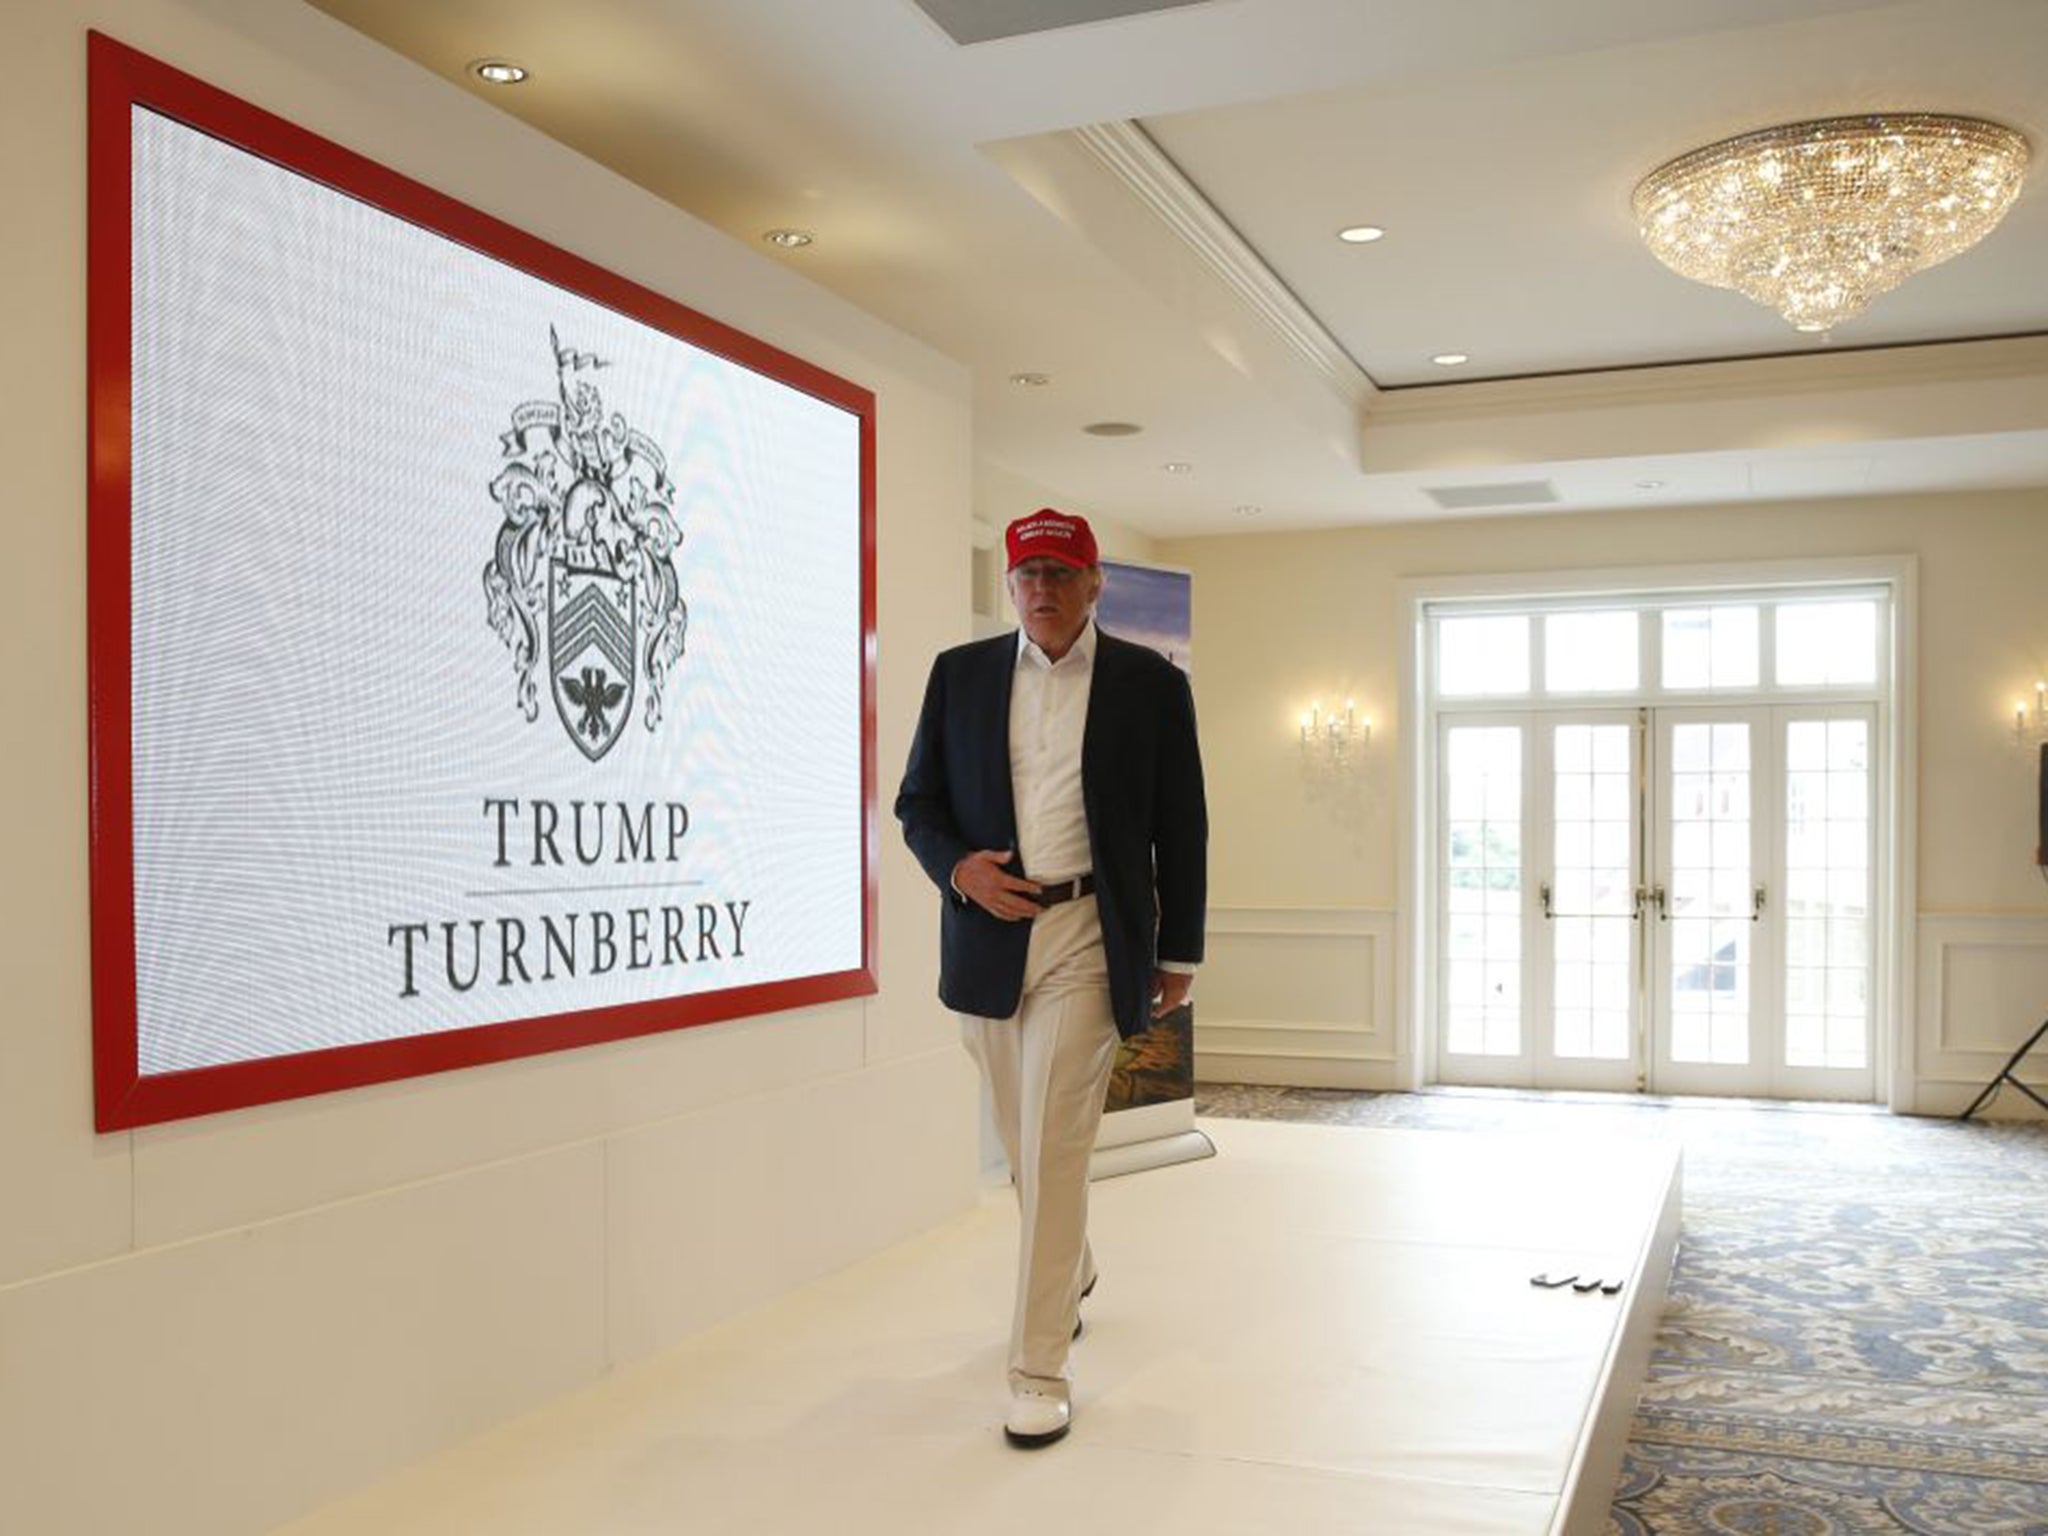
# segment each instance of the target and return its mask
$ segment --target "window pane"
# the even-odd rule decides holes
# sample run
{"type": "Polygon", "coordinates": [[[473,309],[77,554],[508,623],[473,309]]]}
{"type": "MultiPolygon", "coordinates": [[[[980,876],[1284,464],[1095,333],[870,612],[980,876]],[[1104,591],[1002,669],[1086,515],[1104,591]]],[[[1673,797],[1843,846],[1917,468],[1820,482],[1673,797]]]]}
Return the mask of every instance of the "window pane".
{"type": "Polygon", "coordinates": [[[1785,823],[1787,849],[1785,1061],[1790,1066],[1861,1070],[1868,1062],[1869,1018],[1868,725],[1862,719],[1795,720],[1788,724],[1785,823]]]}
{"type": "Polygon", "coordinates": [[[1663,613],[1663,686],[1674,689],[1749,688],[1758,683],[1758,610],[1753,606],[1671,609],[1663,613]]]}
{"type": "Polygon", "coordinates": [[[1673,1061],[1682,1063],[1743,1064],[1749,1060],[1750,894],[1749,727],[1737,722],[1675,723],[1670,736],[1673,762],[1693,764],[1694,772],[1672,772],[1670,793],[1673,854],[1670,868],[1669,937],[1672,960],[1670,1001],[1673,1061]]]}
{"type": "Polygon", "coordinates": [[[1562,1059],[1626,1059],[1630,1055],[1629,1002],[1633,948],[1633,804],[1630,795],[1632,726],[1572,724],[1554,728],[1554,901],[1559,916],[1553,921],[1553,1054],[1562,1059]],[[1595,805],[1608,806],[1607,813],[1595,815],[1595,805]]]}
{"type": "Polygon", "coordinates": [[[1438,692],[1447,696],[1511,695],[1527,693],[1529,685],[1529,630],[1526,616],[1486,616],[1442,619],[1438,626],[1438,692]]]}
{"type": "Polygon", "coordinates": [[[1551,614],[1545,617],[1545,688],[1552,692],[1602,692],[1635,689],[1638,679],[1638,616],[1633,610],[1551,614]]]}
{"type": "Polygon", "coordinates": [[[1454,727],[1445,733],[1449,799],[1481,814],[1449,820],[1443,854],[1447,886],[1445,963],[1446,1049],[1454,1054],[1516,1055],[1521,1051],[1520,983],[1521,861],[1521,731],[1514,727],[1454,727]]]}
{"type": "Polygon", "coordinates": [[[1776,682],[1781,686],[1822,686],[1872,683],[1876,677],[1877,610],[1874,600],[1848,602],[1783,604],[1776,609],[1776,682]]]}

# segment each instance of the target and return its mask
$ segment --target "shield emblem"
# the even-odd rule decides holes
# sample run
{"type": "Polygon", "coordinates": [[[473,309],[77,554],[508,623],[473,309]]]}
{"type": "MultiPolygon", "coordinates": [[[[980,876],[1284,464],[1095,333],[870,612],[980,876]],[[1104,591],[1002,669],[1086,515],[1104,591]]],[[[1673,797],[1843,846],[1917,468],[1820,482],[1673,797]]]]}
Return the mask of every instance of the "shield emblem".
{"type": "Polygon", "coordinates": [[[571,738],[588,759],[596,762],[617,742],[630,716],[634,691],[636,595],[632,583],[604,571],[571,565],[558,557],[552,561],[549,586],[549,645],[551,682],[558,713],[571,738]]]}

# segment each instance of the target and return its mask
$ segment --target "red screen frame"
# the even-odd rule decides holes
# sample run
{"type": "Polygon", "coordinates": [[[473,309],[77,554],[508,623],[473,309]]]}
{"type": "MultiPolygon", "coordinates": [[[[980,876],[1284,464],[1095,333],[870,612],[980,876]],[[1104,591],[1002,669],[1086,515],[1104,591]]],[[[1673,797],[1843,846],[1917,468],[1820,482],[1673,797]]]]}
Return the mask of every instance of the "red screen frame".
{"type": "Polygon", "coordinates": [[[92,981],[96,1126],[105,1132],[877,993],[878,847],[876,785],[875,399],[872,392],[471,207],[107,37],[89,34],[88,338],[88,576],[92,981]],[[573,1012],[144,1077],[139,1072],[133,817],[131,597],[131,108],[141,105],[531,275],[852,413],[859,418],[863,963],[854,969],[649,1002],[573,1012]]]}

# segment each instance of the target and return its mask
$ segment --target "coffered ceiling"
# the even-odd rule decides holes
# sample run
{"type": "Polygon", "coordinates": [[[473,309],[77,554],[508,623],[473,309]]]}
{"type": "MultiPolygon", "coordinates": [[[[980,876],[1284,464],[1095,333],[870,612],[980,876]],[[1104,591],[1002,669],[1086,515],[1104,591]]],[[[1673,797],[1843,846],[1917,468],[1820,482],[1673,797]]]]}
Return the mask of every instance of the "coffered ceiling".
{"type": "Polygon", "coordinates": [[[1881,109],[1968,112],[2018,127],[2048,159],[2048,4],[2041,0],[1931,0],[1896,6],[1817,0],[1207,0],[1169,5],[1090,0],[1028,6],[1017,0],[316,0],[320,8],[745,241],[792,226],[817,238],[777,257],[969,366],[974,380],[977,454],[1055,497],[1164,535],[1432,517],[2048,483],[2048,171],[2041,170],[1984,245],[1914,279],[1823,344],[1739,296],[1686,282],[1657,265],[1636,240],[1627,199],[1640,175],[1687,147],[1780,121],[1881,109]],[[467,67],[485,55],[513,58],[533,72],[519,87],[484,86],[467,67]],[[1080,430],[1104,419],[1140,424],[1139,434],[1103,439],[1080,430]],[[1380,225],[1384,239],[1348,245],[1338,229],[1380,225]]]}

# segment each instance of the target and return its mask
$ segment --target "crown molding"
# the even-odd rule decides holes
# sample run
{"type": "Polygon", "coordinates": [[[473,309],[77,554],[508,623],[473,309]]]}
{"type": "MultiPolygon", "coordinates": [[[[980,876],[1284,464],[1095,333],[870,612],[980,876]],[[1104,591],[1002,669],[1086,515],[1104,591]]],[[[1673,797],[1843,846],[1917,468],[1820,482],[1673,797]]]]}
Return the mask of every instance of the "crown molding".
{"type": "Polygon", "coordinates": [[[1373,417],[1376,425],[1650,404],[1679,405],[1756,397],[1819,394],[1896,387],[2048,379],[2048,334],[1973,340],[1631,368],[1386,390],[1379,394],[1373,417]]]}
{"type": "Polygon", "coordinates": [[[1285,345],[1357,412],[1364,412],[1381,396],[1379,388],[1213,205],[1135,121],[1115,121],[1072,129],[1072,135],[1140,202],[1152,211],[1253,313],[1285,345]]]}

